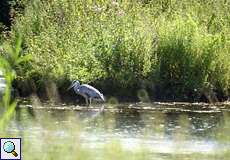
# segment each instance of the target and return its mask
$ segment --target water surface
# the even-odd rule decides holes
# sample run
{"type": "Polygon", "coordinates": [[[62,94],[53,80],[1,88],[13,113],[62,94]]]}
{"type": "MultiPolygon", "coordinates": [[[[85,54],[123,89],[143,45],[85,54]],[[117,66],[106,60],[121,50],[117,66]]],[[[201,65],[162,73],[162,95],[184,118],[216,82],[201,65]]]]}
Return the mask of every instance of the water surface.
{"type": "MultiPolygon", "coordinates": [[[[25,143],[30,145],[30,149],[41,154],[44,152],[44,146],[49,145],[49,147],[56,146],[55,144],[65,145],[65,143],[79,143],[83,149],[98,151],[102,150],[105,145],[117,141],[123,149],[133,151],[145,148],[148,155],[157,154],[159,159],[169,159],[168,155],[185,155],[200,154],[210,156],[222,154],[230,151],[230,111],[229,107],[191,106],[162,105],[146,104],[122,104],[110,106],[108,105],[98,105],[88,108],[81,106],[52,105],[44,104],[44,105],[35,107],[31,106],[20,106],[17,111],[14,117],[7,128],[7,136],[12,136],[21,137],[25,143]]],[[[94,159],[100,159],[99,157],[94,159]]]]}

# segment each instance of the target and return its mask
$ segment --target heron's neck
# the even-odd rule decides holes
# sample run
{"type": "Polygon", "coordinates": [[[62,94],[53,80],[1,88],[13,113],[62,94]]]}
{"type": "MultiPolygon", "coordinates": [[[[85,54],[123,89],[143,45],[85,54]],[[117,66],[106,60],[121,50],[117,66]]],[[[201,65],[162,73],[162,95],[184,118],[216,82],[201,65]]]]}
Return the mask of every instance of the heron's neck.
{"type": "Polygon", "coordinates": [[[74,89],[76,93],[80,85],[75,85],[74,88],[74,89]]]}

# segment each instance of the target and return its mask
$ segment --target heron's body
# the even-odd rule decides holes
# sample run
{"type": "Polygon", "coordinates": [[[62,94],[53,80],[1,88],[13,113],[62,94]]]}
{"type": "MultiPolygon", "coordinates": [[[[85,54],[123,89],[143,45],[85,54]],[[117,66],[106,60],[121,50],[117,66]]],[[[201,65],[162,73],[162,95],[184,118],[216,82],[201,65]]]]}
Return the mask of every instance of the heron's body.
{"type": "Polygon", "coordinates": [[[73,81],[72,86],[71,84],[70,88],[74,87],[74,89],[75,93],[84,97],[87,105],[91,104],[92,100],[105,101],[105,99],[102,93],[101,93],[95,88],[91,86],[86,84],[80,85],[81,84],[77,81],[73,81]]]}

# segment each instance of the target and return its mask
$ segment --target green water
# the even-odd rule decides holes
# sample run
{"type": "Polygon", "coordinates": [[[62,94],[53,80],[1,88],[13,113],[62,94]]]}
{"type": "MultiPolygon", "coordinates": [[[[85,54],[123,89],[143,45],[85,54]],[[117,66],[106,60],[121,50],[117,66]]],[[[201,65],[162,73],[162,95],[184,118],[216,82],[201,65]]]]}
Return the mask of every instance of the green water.
{"type": "Polygon", "coordinates": [[[17,110],[13,118],[5,131],[0,131],[0,133],[6,137],[21,137],[23,142],[23,152],[22,150],[23,159],[163,159],[228,159],[230,155],[230,107],[201,107],[185,106],[179,107],[172,105],[166,106],[162,105],[144,104],[121,104],[117,106],[98,105],[88,108],[84,106],[49,105],[45,104],[37,107],[31,106],[20,106],[17,110]]]}

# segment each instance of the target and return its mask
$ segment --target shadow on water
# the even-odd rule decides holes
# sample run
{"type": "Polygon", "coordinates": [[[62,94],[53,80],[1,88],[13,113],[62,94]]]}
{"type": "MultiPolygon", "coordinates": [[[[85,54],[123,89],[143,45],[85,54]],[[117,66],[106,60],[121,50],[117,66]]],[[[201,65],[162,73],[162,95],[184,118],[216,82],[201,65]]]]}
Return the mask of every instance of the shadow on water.
{"type": "Polygon", "coordinates": [[[116,129],[122,132],[122,133],[129,134],[129,136],[134,136],[138,134],[145,126],[145,122],[143,120],[141,116],[141,113],[136,110],[130,110],[132,111],[128,111],[116,112],[114,116],[115,118],[115,129],[116,129]]]}
{"type": "Polygon", "coordinates": [[[170,113],[165,113],[165,134],[168,138],[172,138],[175,130],[180,126],[179,123],[179,119],[180,113],[174,113],[168,112],[170,113]]]}
{"type": "Polygon", "coordinates": [[[206,114],[208,113],[196,113],[190,112],[192,113],[187,113],[169,112],[170,113],[165,113],[165,135],[169,138],[173,138],[171,137],[175,134],[174,131],[180,129],[186,122],[186,120],[182,122],[179,120],[181,116],[186,116],[187,121],[188,119],[189,124],[186,124],[190,127],[189,128],[185,128],[183,129],[188,129],[188,133],[195,138],[207,138],[207,139],[215,136],[215,132],[219,132],[216,130],[220,129],[225,126],[223,126],[224,116],[222,112],[212,113],[206,114]],[[184,124],[179,124],[182,123],[184,124]]]}
{"type": "Polygon", "coordinates": [[[188,118],[190,122],[190,134],[195,136],[197,137],[206,138],[210,138],[214,136],[215,136],[215,131],[222,128],[224,124],[223,125],[224,117],[224,116],[222,112],[218,112],[216,113],[211,113],[207,114],[201,113],[188,113],[188,118]]]}

